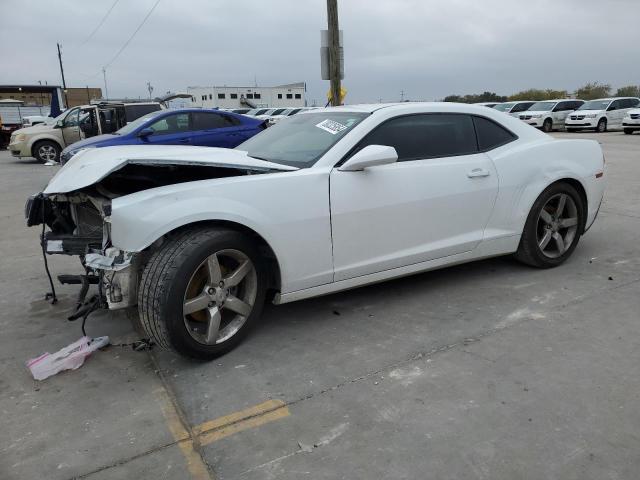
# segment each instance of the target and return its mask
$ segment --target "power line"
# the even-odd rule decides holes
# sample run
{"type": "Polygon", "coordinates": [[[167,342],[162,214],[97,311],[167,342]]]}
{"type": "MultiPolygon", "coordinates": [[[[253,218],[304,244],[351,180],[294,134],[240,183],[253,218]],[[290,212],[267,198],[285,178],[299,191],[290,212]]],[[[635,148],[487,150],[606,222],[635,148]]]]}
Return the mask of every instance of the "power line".
{"type": "Polygon", "coordinates": [[[146,22],[157,6],[160,2],[160,0],[157,0],[139,25],[133,33],[116,54],[108,63],[104,65],[103,69],[105,69],[111,65],[120,55],[126,48],[133,39],[138,32],[146,22]]]}
{"type": "Polygon", "coordinates": [[[103,17],[97,26],[84,41],[81,45],[82,46],[86,44],[100,28],[104,23],[110,14],[111,12],[119,1],[120,0],[115,0],[109,9],[103,17]]]}

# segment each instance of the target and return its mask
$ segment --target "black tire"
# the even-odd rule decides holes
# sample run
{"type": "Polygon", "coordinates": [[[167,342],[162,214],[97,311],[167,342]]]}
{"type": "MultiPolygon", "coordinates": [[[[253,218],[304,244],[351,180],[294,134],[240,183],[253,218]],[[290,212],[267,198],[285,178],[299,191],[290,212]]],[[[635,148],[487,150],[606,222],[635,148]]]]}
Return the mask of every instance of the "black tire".
{"type": "Polygon", "coordinates": [[[553,123],[551,119],[550,118],[546,118],[543,123],[542,130],[547,133],[551,132],[553,129],[553,123]]]}
{"type": "Polygon", "coordinates": [[[595,131],[598,133],[605,133],[607,130],[607,121],[605,118],[601,118],[598,123],[595,131]]]}
{"type": "Polygon", "coordinates": [[[633,134],[634,130],[632,129],[625,128],[624,130],[624,134],[630,135],[633,134]]]}
{"type": "Polygon", "coordinates": [[[574,128],[565,128],[566,132],[569,133],[574,133],[578,130],[574,128]]]}
{"type": "Polygon", "coordinates": [[[563,182],[559,182],[551,185],[540,194],[533,206],[528,216],[523,232],[518,249],[515,255],[516,259],[528,265],[540,268],[551,268],[561,264],[569,258],[575,249],[584,230],[585,218],[586,213],[584,202],[581,196],[572,185],[563,182]],[[577,207],[578,223],[577,231],[569,248],[560,256],[556,258],[550,258],[544,254],[538,245],[537,237],[538,219],[543,208],[551,198],[562,193],[569,195],[577,207]]]}
{"type": "Polygon", "coordinates": [[[45,163],[51,161],[60,162],[61,147],[55,142],[47,140],[37,141],[34,145],[32,149],[33,156],[40,162],[45,163]],[[53,154],[46,155],[45,151],[53,154]]]}
{"type": "Polygon", "coordinates": [[[162,246],[152,255],[143,272],[138,293],[138,309],[142,326],[149,337],[160,347],[173,350],[185,356],[201,360],[210,360],[226,353],[238,345],[247,334],[251,327],[260,316],[265,298],[267,276],[264,264],[253,241],[245,235],[235,230],[206,227],[194,227],[179,232],[166,239],[162,246]],[[228,339],[213,345],[206,345],[195,340],[187,329],[182,312],[185,292],[192,276],[205,259],[214,253],[226,249],[239,250],[251,260],[257,275],[257,291],[252,310],[238,331],[228,339]]]}

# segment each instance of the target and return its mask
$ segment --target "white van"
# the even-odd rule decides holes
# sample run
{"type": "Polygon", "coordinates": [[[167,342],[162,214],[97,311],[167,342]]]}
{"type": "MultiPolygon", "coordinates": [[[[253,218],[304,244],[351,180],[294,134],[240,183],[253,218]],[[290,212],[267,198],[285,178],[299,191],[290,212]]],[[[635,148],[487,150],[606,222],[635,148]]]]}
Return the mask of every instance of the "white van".
{"type": "Polygon", "coordinates": [[[599,132],[604,132],[611,129],[621,129],[624,117],[630,109],[640,106],[640,99],[635,97],[615,97],[592,100],[585,103],[577,110],[568,116],[565,122],[567,132],[589,129],[599,132]]]}
{"type": "Polygon", "coordinates": [[[530,125],[541,129],[545,132],[550,132],[556,129],[563,129],[565,125],[565,121],[568,115],[582,106],[586,102],[576,99],[558,99],[554,100],[541,101],[537,102],[524,112],[519,115],[519,119],[530,125]]]}
{"type": "Polygon", "coordinates": [[[640,130],[640,109],[633,109],[629,110],[623,120],[623,130],[625,134],[631,134],[635,131],[640,130]]]}
{"type": "Polygon", "coordinates": [[[523,112],[528,110],[536,101],[510,101],[512,102],[499,103],[492,107],[492,108],[518,118],[519,114],[523,112]]]}

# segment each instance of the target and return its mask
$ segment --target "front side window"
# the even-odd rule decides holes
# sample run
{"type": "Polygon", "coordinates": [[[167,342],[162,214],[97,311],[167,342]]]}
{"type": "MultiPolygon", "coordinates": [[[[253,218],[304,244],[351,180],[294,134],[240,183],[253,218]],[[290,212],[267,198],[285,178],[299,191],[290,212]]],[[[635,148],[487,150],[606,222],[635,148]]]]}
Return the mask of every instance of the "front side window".
{"type": "Polygon", "coordinates": [[[148,128],[150,128],[154,131],[154,135],[163,135],[180,133],[189,131],[189,113],[182,113],[178,114],[169,115],[151,124],[148,128]]]}
{"type": "Polygon", "coordinates": [[[474,116],[473,120],[477,137],[478,145],[480,151],[488,151],[508,143],[518,138],[512,133],[496,123],[486,118],[482,117],[474,116]]]}
{"type": "Polygon", "coordinates": [[[384,123],[367,135],[360,143],[356,149],[357,151],[369,145],[383,145],[395,147],[398,155],[398,161],[404,161],[470,154],[476,153],[478,149],[472,120],[469,115],[459,114],[419,114],[395,118],[384,123]]]}
{"type": "Polygon", "coordinates": [[[79,114],[80,110],[78,109],[72,109],[65,118],[64,121],[64,127],[71,127],[78,126],[79,124],[79,114]]]}
{"type": "Polygon", "coordinates": [[[285,119],[239,145],[236,149],[248,152],[250,157],[302,168],[306,168],[311,166],[334,145],[370,114],[366,113],[336,112],[325,112],[298,115],[285,119]]]}

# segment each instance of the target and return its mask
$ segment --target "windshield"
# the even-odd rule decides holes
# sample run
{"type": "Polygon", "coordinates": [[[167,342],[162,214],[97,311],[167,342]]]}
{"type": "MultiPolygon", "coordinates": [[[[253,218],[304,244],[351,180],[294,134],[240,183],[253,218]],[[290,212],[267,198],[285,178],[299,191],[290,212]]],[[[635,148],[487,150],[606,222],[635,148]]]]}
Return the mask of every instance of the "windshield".
{"type": "Polygon", "coordinates": [[[152,112],[137,119],[129,123],[120,129],[115,132],[115,134],[120,135],[126,135],[133,132],[139,127],[163,112],[162,110],[158,111],[152,112]]]}
{"type": "Polygon", "coordinates": [[[330,112],[296,115],[285,119],[239,145],[236,149],[246,151],[251,157],[300,168],[310,167],[335,144],[368,115],[364,113],[330,112]]]}
{"type": "Polygon", "coordinates": [[[578,110],[606,110],[612,100],[591,100],[583,104],[578,110]]]}
{"type": "Polygon", "coordinates": [[[557,103],[558,102],[554,102],[545,101],[541,102],[537,102],[532,105],[528,110],[531,111],[548,111],[552,110],[557,103]]]}
{"type": "Polygon", "coordinates": [[[516,104],[512,102],[510,103],[506,103],[495,105],[493,108],[502,112],[506,112],[510,111],[513,106],[516,104]]]}

